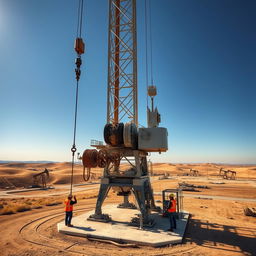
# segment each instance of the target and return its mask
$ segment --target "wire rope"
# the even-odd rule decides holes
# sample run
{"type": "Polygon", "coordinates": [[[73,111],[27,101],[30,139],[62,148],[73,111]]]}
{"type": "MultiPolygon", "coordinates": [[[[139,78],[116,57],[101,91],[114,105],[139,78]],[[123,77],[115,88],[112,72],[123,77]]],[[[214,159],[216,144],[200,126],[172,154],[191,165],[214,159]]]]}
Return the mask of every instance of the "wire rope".
{"type": "MultiPolygon", "coordinates": [[[[81,55],[79,52],[77,55],[76,64],[77,68],[75,69],[76,73],[76,81],[77,79],[76,86],[75,106],[74,121],[73,140],[73,144],[71,149],[72,155],[71,171],[70,190],[70,195],[72,196],[73,183],[74,171],[75,158],[76,146],[76,140],[77,120],[78,107],[79,87],[79,82],[81,71],[80,72],[80,67],[82,63],[81,59],[81,55]]],[[[82,31],[83,11],[83,0],[79,0],[78,9],[77,37],[81,38],[82,31]]]]}
{"type": "Polygon", "coordinates": [[[80,22],[79,27],[80,25],[79,37],[81,38],[82,31],[83,19],[83,5],[84,1],[82,0],[80,0],[81,4],[80,13],[80,22]]]}
{"type": "Polygon", "coordinates": [[[151,0],[149,0],[149,36],[150,52],[150,60],[151,76],[151,85],[154,85],[153,72],[153,59],[152,50],[153,52],[152,46],[153,48],[152,43],[153,45],[152,38],[152,25],[151,18],[152,20],[151,5],[151,0]]]}
{"type": "Polygon", "coordinates": [[[79,32],[79,24],[80,20],[81,6],[81,0],[79,0],[78,8],[77,15],[77,33],[76,34],[78,38],[79,32]]]}
{"type": "Polygon", "coordinates": [[[148,21],[147,12],[147,0],[144,1],[145,15],[145,46],[146,62],[146,92],[147,106],[147,110],[148,108],[148,33],[147,35],[148,28],[147,19],[148,21]]]}
{"type": "Polygon", "coordinates": [[[77,117],[78,97],[79,93],[78,95],[79,84],[77,80],[76,87],[76,92],[75,109],[75,116],[74,123],[73,140],[73,144],[71,149],[72,155],[71,173],[70,192],[70,195],[72,195],[73,182],[74,170],[74,166],[75,158],[74,160],[76,149],[76,133],[77,121],[77,117]]]}

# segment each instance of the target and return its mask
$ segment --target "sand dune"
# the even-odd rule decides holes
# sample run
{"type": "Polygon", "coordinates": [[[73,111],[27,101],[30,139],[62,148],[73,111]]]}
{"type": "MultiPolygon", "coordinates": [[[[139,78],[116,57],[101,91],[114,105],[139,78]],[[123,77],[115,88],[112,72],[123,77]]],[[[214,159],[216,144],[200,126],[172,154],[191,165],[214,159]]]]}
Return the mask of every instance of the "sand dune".
{"type": "MultiPolygon", "coordinates": [[[[12,184],[17,187],[20,187],[33,185],[33,175],[42,171],[46,168],[49,170],[50,176],[49,180],[47,180],[47,184],[68,184],[70,181],[71,168],[71,164],[67,162],[59,163],[20,163],[4,163],[0,164],[0,188],[4,188],[9,186],[12,184]]],[[[200,176],[218,176],[220,168],[224,168],[226,170],[233,170],[237,172],[237,179],[256,179],[256,166],[234,166],[230,165],[208,164],[180,164],[158,163],[153,163],[153,171],[154,175],[163,175],[167,174],[173,176],[189,174],[190,169],[198,170],[200,176]]],[[[74,170],[74,183],[79,183],[83,182],[82,174],[83,170],[82,165],[76,164],[74,170]]],[[[92,169],[93,177],[97,178],[102,175],[102,169],[96,168],[92,169]]],[[[124,170],[128,165],[123,165],[124,170]]]]}

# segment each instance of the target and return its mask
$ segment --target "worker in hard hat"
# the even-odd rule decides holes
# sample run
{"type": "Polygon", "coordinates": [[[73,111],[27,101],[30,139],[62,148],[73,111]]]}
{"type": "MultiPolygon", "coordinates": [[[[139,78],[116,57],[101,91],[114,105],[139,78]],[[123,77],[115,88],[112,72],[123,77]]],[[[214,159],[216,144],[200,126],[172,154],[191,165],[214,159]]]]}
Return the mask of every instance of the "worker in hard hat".
{"type": "Polygon", "coordinates": [[[173,229],[176,229],[176,220],[175,216],[176,212],[176,200],[174,198],[174,194],[170,194],[169,197],[170,199],[167,210],[170,221],[170,229],[167,230],[169,231],[173,231],[173,229]]]}
{"type": "Polygon", "coordinates": [[[72,200],[73,196],[71,195],[69,195],[67,199],[66,198],[64,202],[65,204],[65,213],[66,211],[65,224],[66,226],[70,227],[74,226],[71,223],[72,218],[73,214],[73,205],[77,203],[76,195],[75,197],[74,195],[74,200],[72,200]]]}

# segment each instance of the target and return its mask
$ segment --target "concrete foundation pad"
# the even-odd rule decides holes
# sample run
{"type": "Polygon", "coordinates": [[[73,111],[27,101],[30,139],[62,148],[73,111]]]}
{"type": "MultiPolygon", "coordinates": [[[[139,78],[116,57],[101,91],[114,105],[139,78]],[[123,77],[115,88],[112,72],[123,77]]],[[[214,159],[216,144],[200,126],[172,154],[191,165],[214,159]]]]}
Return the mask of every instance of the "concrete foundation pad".
{"type": "Polygon", "coordinates": [[[189,216],[188,212],[184,212],[182,218],[177,220],[177,228],[172,232],[166,230],[169,229],[169,218],[164,218],[158,213],[152,213],[151,217],[155,220],[155,226],[141,229],[137,227],[129,225],[132,218],[140,214],[140,211],[136,209],[129,209],[117,208],[117,205],[110,204],[103,207],[103,213],[111,215],[112,221],[107,223],[92,221],[88,221],[87,218],[94,213],[94,210],[73,218],[72,221],[73,227],[67,227],[63,221],[57,224],[59,233],[76,236],[109,240],[121,243],[130,243],[140,245],[146,245],[156,247],[171,244],[181,243],[184,235],[189,216]]]}

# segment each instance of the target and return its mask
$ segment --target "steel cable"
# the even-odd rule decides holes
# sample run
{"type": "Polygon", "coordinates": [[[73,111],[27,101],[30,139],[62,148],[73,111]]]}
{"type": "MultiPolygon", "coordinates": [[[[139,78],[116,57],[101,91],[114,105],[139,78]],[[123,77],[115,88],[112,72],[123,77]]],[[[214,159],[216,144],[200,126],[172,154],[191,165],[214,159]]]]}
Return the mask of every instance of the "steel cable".
{"type": "Polygon", "coordinates": [[[151,15],[152,17],[151,12],[151,0],[149,0],[149,35],[150,51],[150,58],[151,74],[151,85],[154,85],[153,74],[153,61],[152,50],[153,52],[152,47],[152,30],[151,15]]]}
{"type": "MultiPolygon", "coordinates": [[[[78,54],[78,56],[76,60],[76,64],[77,68],[75,69],[76,75],[76,81],[77,79],[76,88],[75,107],[74,125],[73,138],[73,144],[71,149],[72,155],[71,173],[70,190],[70,195],[72,195],[73,182],[74,170],[75,157],[76,147],[76,139],[77,119],[78,106],[79,86],[79,81],[81,72],[80,67],[82,63],[80,54],[78,54]]],[[[78,16],[77,33],[77,38],[79,32],[79,38],[81,38],[82,29],[83,11],[83,0],[79,0],[78,9],[78,16]]]]}
{"type": "Polygon", "coordinates": [[[145,6],[145,43],[146,59],[146,89],[147,109],[148,107],[148,91],[147,93],[148,87],[148,37],[147,32],[148,28],[147,23],[147,0],[145,0],[144,4],[145,6]]]}

